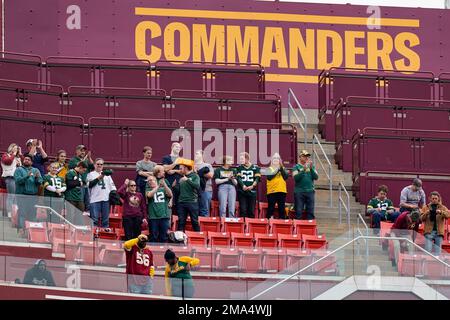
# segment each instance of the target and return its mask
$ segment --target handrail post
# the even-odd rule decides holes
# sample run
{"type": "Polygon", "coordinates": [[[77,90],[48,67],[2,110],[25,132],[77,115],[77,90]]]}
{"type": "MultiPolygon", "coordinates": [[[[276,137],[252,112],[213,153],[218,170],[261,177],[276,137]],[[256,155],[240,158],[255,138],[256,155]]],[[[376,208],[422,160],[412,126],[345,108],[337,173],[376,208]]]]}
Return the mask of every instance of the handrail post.
{"type": "Polygon", "coordinates": [[[341,200],[342,202],[341,196],[342,192],[341,191],[341,185],[339,182],[339,187],[338,191],[339,189],[338,196],[339,196],[338,203],[339,222],[339,224],[341,224],[342,208],[341,200]]]}
{"type": "Polygon", "coordinates": [[[290,113],[291,111],[290,112],[291,107],[290,109],[291,103],[291,94],[289,89],[288,92],[288,123],[291,123],[290,113]]]}
{"type": "Polygon", "coordinates": [[[330,176],[329,182],[330,196],[329,203],[329,207],[332,208],[333,206],[333,185],[332,176],[333,178],[332,171],[332,167],[330,164],[329,169],[329,178],[330,176]]]}
{"type": "Polygon", "coordinates": [[[350,221],[350,215],[351,211],[350,204],[350,199],[348,193],[347,196],[347,218],[348,228],[349,232],[351,228],[350,221]]]}

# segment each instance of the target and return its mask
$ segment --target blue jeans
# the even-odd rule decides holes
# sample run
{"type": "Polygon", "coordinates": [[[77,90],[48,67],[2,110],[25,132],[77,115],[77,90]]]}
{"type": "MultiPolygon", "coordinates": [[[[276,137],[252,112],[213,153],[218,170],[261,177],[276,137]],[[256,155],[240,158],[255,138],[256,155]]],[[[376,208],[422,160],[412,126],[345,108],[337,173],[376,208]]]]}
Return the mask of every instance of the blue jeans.
{"type": "Polygon", "coordinates": [[[212,198],[212,191],[202,191],[199,200],[199,216],[203,216],[205,217],[209,216],[210,206],[212,198]]]}
{"type": "Polygon", "coordinates": [[[300,192],[294,193],[296,219],[300,219],[302,218],[303,210],[305,210],[307,215],[306,219],[311,220],[315,219],[314,211],[315,201],[315,192],[313,191],[311,192],[300,192]]]}
{"type": "Polygon", "coordinates": [[[372,213],[373,221],[372,221],[374,230],[375,229],[380,229],[380,222],[382,221],[386,221],[395,222],[398,217],[400,214],[400,212],[395,211],[395,212],[391,214],[387,214],[387,217],[381,212],[376,211],[372,213]]]}
{"type": "Polygon", "coordinates": [[[431,233],[426,234],[425,237],[425,248],[428,252],[432,253],[433,245],[433,241],[434,239],[434,243],[435,255],[439,256],[441,253],[441,246],[443,238],[442,236],[438,235],[437,231],[431,231],[431,233]]]}
{"type": "Polygon", "coordinates": [[[169,228],[170,220],[169,218],[164,218],[160,219],[150,219],[150,242],[154,243],[157,242],[163,243],[167,242],[168,237],[167,233],[169,228]]]}
{"type": "Polygon", "coordinates": [[[90,207],[90,211],[91,217],[92,218],[94,222],[94,226],[98,226],[98,221],[100,217],[101,219],[101,227],[104,228],[108,228],[109,226],[109,214],[110,208],[109,201],[101,201],[99,202],[91,203],[90,207]]]}
{"type": "Polygon", "coordinates": [[[36,210],[37,210],[35,206],[36,205],[38,200],[38,196],[36,195],[19,195],[17,198],[19,214],[18,221],[18,228],[22,230],[25,226],[25,221],[35,222],[36,220],[36,210]]]}
{"type": "Polygon", "coordinates": [[[4,179],[6,187],[7,192],[6,201],[6,206],[7,212],[12,212],[12,206],[15,202],[15,192],[16,188],[15,181],[14,177],[5,177],[4,179]]]}
{"type": "Polygon", "coordinates": [[[141,294],[152,294],[153,289],[153,285],[152,281],[148,281],[148,283],[144,285],[139,285],[131,283],[130,282],[128,286],[128,290],[130,293],[141,294]]]}
{"type": "Polygon", "coordinates": [[[83,200],[85,205],[85,211],[90,212],[90,196],[88,187],[82,187],[81,190],[83,196],[83,200]]]}
{"type": "Polygon", "coordinates": [[[226,213],[227,205],[228,203],[228,216],[234,218],[235,216],[236,194],[236,189],[234,185],[226,184],[221,184],[218,189],[218,193],[219,207],[220,217],[226,217],[226,213]]]}

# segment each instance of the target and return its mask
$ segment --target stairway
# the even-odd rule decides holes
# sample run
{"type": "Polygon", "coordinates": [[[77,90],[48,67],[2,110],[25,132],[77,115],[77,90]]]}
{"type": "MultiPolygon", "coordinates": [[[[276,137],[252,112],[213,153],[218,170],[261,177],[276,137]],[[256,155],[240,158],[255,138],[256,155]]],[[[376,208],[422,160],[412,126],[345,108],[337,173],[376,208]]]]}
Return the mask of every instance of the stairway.
{"type": "MultiPolygon", "coordinates": [[[[334,161],[335,149],[335,143],[322,140],[317,127],[317,110],[306,110],[308,119],[307,128],[307,142],[306,149],[313,154],[312,136],[316,135],[320,142],[325,153],[332,165],[332,206],[330,207],[329,181],[324,170],[328,170],[328,165],[322,152],[316,145],[318,156],[314,161],[320,177],[315,184],[316,191],[315,202],[315,214],[319,233],[324,234],[329,242],[329,250],[333,250],[343,245],[358,236],[357,225],[358,213],[362,216],[369,226],[370,218],[365,216],[365,204],[359,204],[351,194],[352,182],[352,172],[344,172],[338,168],[334,161]],[[339,194],[338,190],[339,182],[343,183],[350,196],[350,227],[347,223],[347,216],[344,208],[342,208],[342,220],[339,224],[339,217],[338,204],[339,194]],[[324,168],[319,164],[319,159],[323,162],[324,168]]],[[[366,265],[365,254],[365,241],[363,240],[336,253],[336,258],[338,262],[339,276],[350,276],[355,274],[362,275],[368,274],[366,267],[379,268],[382,276],[398,276],[397,268],[393,267],[388,255],[387,251],[383,250],[378,240],[368,240],[369,257],[366,265]],[[360,249],[359,254],[355,253],[356,248],[360,249]]],[[[297,139],[299,152],[305,148],[303,130],[297,125],[297,139]]],[[[283,123],[288,123],[287,110],[284,107],[282,119],[283,123]]],[[[295,117],[291,117],[291,123],[295,125],[295,117]]],[[[343,202],[346,203],[346,197],[342,191],[343,202]]],[[[373,235],[372,230],[369,228],[369,235],[373,235]]],[[[365,228],[360,226],[361,232],[365,228]]]]}

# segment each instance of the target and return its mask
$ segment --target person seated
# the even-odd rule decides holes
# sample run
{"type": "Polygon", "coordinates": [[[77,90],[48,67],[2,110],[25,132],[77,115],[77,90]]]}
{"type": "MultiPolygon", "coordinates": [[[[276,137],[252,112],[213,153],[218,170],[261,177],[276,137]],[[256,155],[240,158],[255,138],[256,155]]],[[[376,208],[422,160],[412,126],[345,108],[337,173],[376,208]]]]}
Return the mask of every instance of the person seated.
{"type": "Polygon", "coordinates": [[[35,263],[33,267],[27,270],[23,281],[24,284],[34,285],[49,286],[56,286],[51,272],[46,269],[46,262],[42,259],[38,259],[35,263]]]}
{"type": "Polygon", "coordinates": [[[401,191],[400,202],[400,212],[408,211],[410,212],[416,209],[421,209],[424,204],[425,204],[426,200],[426,196],[424,191],[422,187],[422,181],[416,177],[413,181],[412,185],[407,186],[401,191]]]}
{"type": "Polygon", "coordinates": [[[367,206],[367,213],[372,216],[372,226],[375,230],[375,234],[379,234],[380,224],[381,221],[388,221],[395,222],[398,217],[400,213],[395,211],[395,209],[391,200],[387,198],[388,188],[384,185],[379,185],[377,196],[371,199],[367,206]]]}

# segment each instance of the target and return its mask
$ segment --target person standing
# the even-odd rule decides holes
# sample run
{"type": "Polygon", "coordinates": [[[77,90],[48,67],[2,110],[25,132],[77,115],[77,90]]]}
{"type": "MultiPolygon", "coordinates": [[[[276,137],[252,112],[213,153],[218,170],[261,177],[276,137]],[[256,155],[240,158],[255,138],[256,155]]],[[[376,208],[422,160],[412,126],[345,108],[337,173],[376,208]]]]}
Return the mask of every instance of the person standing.
{"type": "Polygon", "coordinates": [[[316,169],[310,158],[310,153],[303,149],[299,157],[299,163],[294,166],[292,174],[295,182],[295,189],[294,193],[295,205],[296,219],[302,219],[303,210],[305,210],[307,215],[305,219],[310,220],[315,219],[314,211],[315,201],[315,196],[314,181],[318,179],[318,174],[316,169]]]}
{"type": "MultiPolygon", "coordinates": [[[[77,166],[80,161],[85,163],[86,169],[82,175],[83,181],[87,181],[87,177],[88,173],[94,170],[94,162],[91,156],[91,151],[87,152],[87,148],[83,145],[77,145],[75,152],[75,156],[69,161],[68,168],[73,170],[77,166]]],[[[89,192],[88,186],[86,183],[81,189],[82,197],[84,204],[85,211],[88,213],[90,211],[90,207],[89,192]]]]}
{"type": "Polygon", "coordinates": [[[425,249],[432,254],[433,248],[433,243],[434,241],[435,255],[438,256],[441,254],[441,247],[444,236],[446,219],[450,218],[450,214],[446,206],[443,205],[441,195],[436,191],[430,192],[430,203],[422,207],[421,216],[421,221],[424,222],[425,249]]]}
{"type": "Polygon", "coordinates": [[[169,202],[172,197],[172,192],[168,185],[168,181],[165,179],[160,179],[158,183],[156,177],[150,175],[146,192],[148,207],[148,215],[150,231],[150,242],[154,243],[157,242],[163,243],[167,242],[167,233],[169,229],[170,219],[169,202]]]}
{"type": "Polygon", "coordinates": [[[95,170],[89,173],[87,177],[87,181],[90,192],[90,214],[95,226],[99,226],[98,220],[101,219],[101,228],[109,228],[109,218],[110,208],[109,197],[111,192],[117,189],[111,177],[112,171],[104,168],[104,160],[98,157],[95,161],[95,170]]]}
{"type": "Polygon", "coordinates": [[[257,186],[259,182],[261,177],[260,168],[250,162],[250,156],[247,152],[243,152],[240,156],[240,161],[241,165],[237,169],[238,194],[238,198],[240,211],[240,216],[245,217],[254,218],[254,213],[256,202],[257,190],[257,186]]]}
{"type": "Polygon", "coordinates": [[[166,295],[171,296],[187,298],[192,298],[194,295],[194,285],[192,277],[190,273],[191,267],[199,265],[200,261],[198,258],[192,258],[187,256],[183,256],[178,258],[172,250],[168,249],[165,253],[164,257],[166,262],[165,275],[166,295]]]}
{"type": "Polygon", "coordinates": [[[141,234],[141,225],[144,221],[146,217],[146,206],[144,196],[139,192],[137,192],[137,183],[133,180],[126,179],[121,187],[117,191],[119,195],[123,200],[122,224],[123,224],[125,235],[125,239],[128,240],[135,238],[141,234]]]}
{"type": "Polygon", "coordinates": [[[234,159],[230,156],[223,156],[223,165],[215,170],[214,175],[215,182],[218,187],[218,191],[219,209],[220,217],[226,217],[228,206],[228,216],[234,218],[235,216],[236,194],[236,186],[238,183],[236,179],[236,170],[231,167],[234,159]]]}
{"type": "Polygon", "coordinates": [[[192,225],[194,231],[200,231],[198,219],[199,206],[198,205],[198,195],[200,191],[200,177],[193,171],[194,163],[192,160],[184,159],[179,159],[181,177],[178,184],[174,187],[179,191],[179,195],[177,209],[179,220],[178,227],[178,231],[185,231],[185,226],[188,214],[191,218],[192,225]]]}
{"type": "Polygon", "coordinates": [[[211,164],[204,162],[203,154],[203,150],[198,150],[195,154],[195,160],[194,158],[195,166],[195,170],[200,178],[200,188],[201,190],[199,198],[199,216],[203,216],[206,217],[210,215],[210,210],[213,191],[212,186],[212,179],[214,175],[214,170],[211,164]]]}
{"type": "Polygon", "coordinates": [[[68,168],[68,164],[66,163],[67,157],[66,151],[64,150],[59,150],[57,153],[55,164],[56,162],[58,165],[58,173],[57,171],[58,176],[65,180],[65,177],[69,169],[68,168]]]}
{"type": "Polygon", "coordinates": [[[45,175],[45,164],[48,160],[48,156],[44,149],[43,145],[41,140],[35,139],[29,139],[26,144],[27,149],[27,153],[31,155],[33,158],[33,167],[39,170],[42,177],[45,175]]]}
{"type": "Polygon", "coordinates": [[[137,237],[126,241],[123,245],[126,255],[126,269],[128,285],[128,292],[138,294],[152,294],[153,288],[153,280],[155,270],[153,260],[153,253],[147,245],[148,236],[141,234],[137,237]]]}
{"type": "Polygon", "coordinates": [[[16,185],[16,194],[19,195],[17,200],[19,209],[19,222],[18,220],[19,229],[22,229],[22,234],[25,224],[25,220],[32,221],[32,222],[36,221],[36,210],[35,206],[37,202],[37,198],[39,190],[39,187],[43,181],[40,171],[32,166],[32,155],[26,154],[23,158],[23,166],[17,168],[14,174],[14,178],[16,185]]]}
{"type": "Polygon", "coordinates": [[[156,164],[155,162],[151,161],[152,153],[152,148],[148,146],[144,146],[143,151],[144,159],[137,161],[136,166],[136,170],[137,174],[136,178],[136,182],[138,186],[138,190],[144,197],[147,183],[149,177],[153,175],[153,171],[156,164]]]}
{"type": "MultiPolygon", "coordinates": [[[[43,180],[44,194],[46,206],[48,206],[57,212],[61,214],[64,204],[64,193],[67,188],[65,183],[65,179],[62,178],[57,175],[59,166],[59,164],[55,162],[50,164],[49,169],[49,173],[44,176],[43,180]]],[[[50,221],[55,223],[59,222],[61,223],[60,219],[51,215],[50,217],[50,221]]]]}
{"type": "Polygon", "coordinates": [[[22,165],[22,159],[21,148],[17,144],[13,143],[9,145],[6,153],[3,154],[1,160],[2,173],[2,177],[5,183],[7,192],[6,207],[8,213],[8,217],[11,217],[12,207],[15,201],[16,185],[15,181],[14,176],[16,169],[22,165]]]}
{"type": "Polygon", "coordinates": [[[426,196],[424,191],[422,187],[422,182],[419,178],[415,178],[412,184],[402,189],[400,199],[400,213],[407,211],[411,212],[413,210],[422,208],[426,201],[426,196]]]}
{"type": "Polygon", "coordinates": [[[79,161],[75,168],[71,169],[67,172],[65,180],[66,182],[67,188],[65,192],[65,199],[72,205],[67,207],[67,219],[71,222],[77,225],[81,225],[83,221],[82,215],[85,210],[85,204],[83,196],[83,188],[87,185],[86,178],[87,165],[85,161],[79,161]],[[77,210],[81,211],[78,214],[77,210]]]}
{"type": "Polygon", "coordinates": [[[179,164],[178,161],[182,147],[180,143],[174,142],[171,147],[171,154],[163,157],[162,160],[162,164],[164,168],[166,178],[169,182],[169,186],[173,189],[173,205],[172,207],[175,212],[177,212],[178,200],[178,188],[173,188],[178,182],[181,177],[179,164]]]}
{"type": "Polygon", "coordinates": [[[279,219],[285,219],[285,203],[287,192],[287,186],[286,181],[289,177],[289,173],[283,165],[280,155],[276,153],[272,156],[271,165],[267,170],[267,194],[268,204],[267,215],[267,219],[270,219],[273,215],[275,208],[275,204],[278,204],[279,219]]]}

